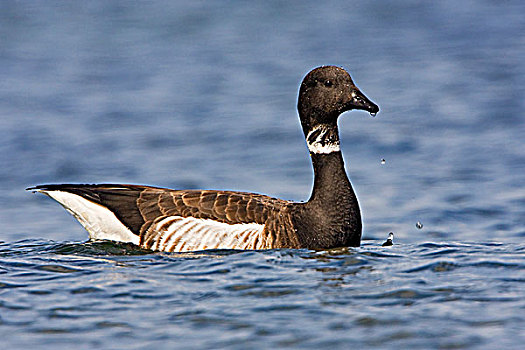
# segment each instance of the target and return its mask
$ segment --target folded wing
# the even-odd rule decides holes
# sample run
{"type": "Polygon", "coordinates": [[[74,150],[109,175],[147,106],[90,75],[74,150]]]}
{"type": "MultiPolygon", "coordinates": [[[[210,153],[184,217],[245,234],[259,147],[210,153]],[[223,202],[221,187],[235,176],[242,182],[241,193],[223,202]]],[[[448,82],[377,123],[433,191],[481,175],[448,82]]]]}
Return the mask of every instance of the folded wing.
{"type": "Polygon", "coordinates": [[[225,191],[195,190],[172,190],[148,186],[103,184],[99,185],[44,185],[28,189],[47,194],[62,204],[89,231],[91,239],[105,239],[135,243],[145,248],[163,251],[188,251],[208,249],[266,249],[284,246],[297,245],[290,234],[291,221],[289,213],[289,202],[259,194],[225,191]]]}

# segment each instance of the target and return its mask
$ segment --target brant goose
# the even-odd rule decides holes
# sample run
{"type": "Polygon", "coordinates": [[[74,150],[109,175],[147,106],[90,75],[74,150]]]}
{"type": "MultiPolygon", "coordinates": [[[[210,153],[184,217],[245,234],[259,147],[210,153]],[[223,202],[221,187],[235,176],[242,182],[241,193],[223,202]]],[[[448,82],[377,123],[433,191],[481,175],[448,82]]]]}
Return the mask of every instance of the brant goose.
{"type": "Polygon", "coordinates": [[[255,249],[292,248],[323,249],[345,246],[359,246],[362,227],[360,211],[357,199],[345,171],[340,146],[337,122],[339,114],[354,109],[366,110],[373,116],[379,111],[378,106],[369,100],[354,84],[350,76],[344,69],[333,66],[323,66],[313,70],[306,75],[300,87],[298,102],[298,112],[312,161],[315,179],[311,196],[306,203],[298,203],[253,193],[207,190],[175,190],[140,185],[106,184],[90,185],[70,184],[41,185],[27,189],[45,194],[57,201],[79,221],[90,234],[90,239],[100,239],[134,243],[144,248],[158,251],[177,252],[211,249],[255,249]]]}

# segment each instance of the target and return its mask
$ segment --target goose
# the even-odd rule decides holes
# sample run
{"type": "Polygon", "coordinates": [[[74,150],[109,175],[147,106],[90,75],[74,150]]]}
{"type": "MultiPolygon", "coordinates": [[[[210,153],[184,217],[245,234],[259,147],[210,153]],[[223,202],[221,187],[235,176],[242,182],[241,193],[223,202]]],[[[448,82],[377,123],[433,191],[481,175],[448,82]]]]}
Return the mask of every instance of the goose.
{"type": "Polygon", "coordinates": [[[295,202],[259,194],[221,190],[177,190],[142,185],[120,184],[45,184],[26,189],[44,194],[54,199],[73,215],[88,232],[90,240],[108,240],[131,243],[152,251],[181,252],[219,249],[258,250],[285,248],[301,248],[319,250],[339,247],[360,246],[362,228],[361,215],[358,201],[346,172],[341,151],[337,121],[341,113],[355,109],[367,111],[373,116],[379,111],[379,107],[365,96],[355,85],[347,71],[337,66],[321,66],[310,71],[304,78],[300,86],[297,106],[302,128],[313,166],[314,176],[313,188],[309,200],[305,202],[295,202]]]}

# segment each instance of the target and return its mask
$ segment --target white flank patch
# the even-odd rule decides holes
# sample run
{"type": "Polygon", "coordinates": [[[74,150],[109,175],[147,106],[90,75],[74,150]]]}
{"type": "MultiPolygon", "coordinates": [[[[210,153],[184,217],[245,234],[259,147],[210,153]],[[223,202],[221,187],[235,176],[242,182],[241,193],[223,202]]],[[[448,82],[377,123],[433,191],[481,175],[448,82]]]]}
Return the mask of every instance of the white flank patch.
{"type": "Polygon", "coordinates": [[[88,200],[78,195],[62,191],[54,191],[36,190],[47,195],[61,204],[66,210],[72,214],[89,233],[90,239],[99,239],[123,242],[130,242],[138,245],[140,240],[139,236],[134,234],[124,225],[118,220],[115,214],[105,207],[88,200]]]}
{"type": "Polygon", "coordinates": [[[327,133],[331,131],[329,128],[323,125],[320,125],[308,133],[307,138],[306,136],[307,144],[308,148],[310,152],[318,154],[328,154],[334,152],[340,151],[340,144],[338,140],[333,142],[326,142],[327,133]],[[313,132],[319,133],[313,141],[309,142],[310,137],[313,132]]]}
{"type": "Polygon", "coordinates": [[[224,223],[209,219],[202,219],[190,217],[171,216],[159,221],[147,231],[156,231],[157,236],[150,249],[155,250],[174,252],[180,252],[210,249],[262,249],[263,241],[260,235],[264,229],[264,225],[253,223],[231,224],[224,223]],[[164,229],[160,231],[158,229],[165,225],[164,229]]]}

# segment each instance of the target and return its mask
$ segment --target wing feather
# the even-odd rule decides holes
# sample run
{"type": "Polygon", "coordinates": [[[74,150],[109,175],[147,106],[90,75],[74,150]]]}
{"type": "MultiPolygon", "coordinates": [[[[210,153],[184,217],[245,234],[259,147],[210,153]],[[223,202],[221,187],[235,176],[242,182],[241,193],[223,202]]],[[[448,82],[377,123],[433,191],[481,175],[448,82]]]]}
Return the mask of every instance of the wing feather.
{"type": "MultiPolygon", "coordinates": [[[[141,246],[148,249],[168,251],[186,251],[215,248],[228,249],[265,249],[283,246],[282,233],[289,236],[293,229],[290,222],[281,221],[280,217],[289,217],[289,206],[290,202],[258,194],[240,192],[201,190],[174,190],[146,186],[130,185],[71,185],[43,185],[34,189],[51,193],[55,191],[72,193],[86,200],[103,206],[110,210],[131,233],[137,235],[141,246]],[[276,232],[274,228],[280,225],[286,225],[276,232]]],[[[96,238],[101,238],[99,233],[96,238]]]]}

